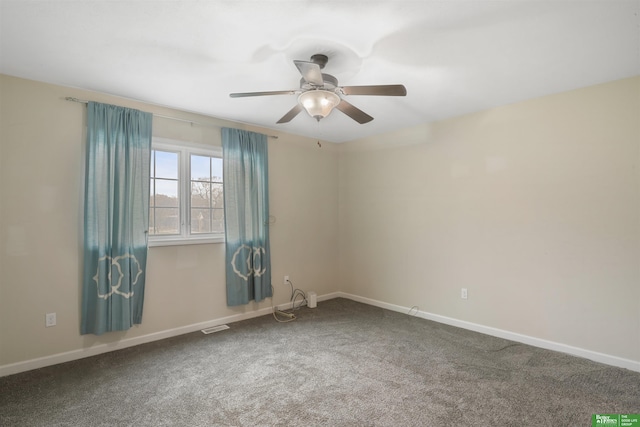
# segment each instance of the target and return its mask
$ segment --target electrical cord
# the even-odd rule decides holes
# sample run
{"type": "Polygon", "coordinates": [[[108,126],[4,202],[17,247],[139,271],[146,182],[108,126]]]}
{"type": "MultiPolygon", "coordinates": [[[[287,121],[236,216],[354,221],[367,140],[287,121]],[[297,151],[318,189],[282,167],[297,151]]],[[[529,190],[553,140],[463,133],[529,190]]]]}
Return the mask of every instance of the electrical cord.
{"type": "Polygon", "coordinates": [[[276,310],[273,303],[275,291],[273,285],[271,285],[272,293],[271,301],[272,313],[275,320],[280,323],[287,323],[296,320],[296,316],[290,313],[283,314],[286,312],[281,312],[280,310],[276,310]],[[278,313],[284,313],[279,315],[284,316],[288,317],[285,320],[278,318],[278,313]]]}
{"type": "Polygon", "coordinates": [[[305,293],[301,291],[300,292],[295,294],[291,302],[292,304],[292,310],[299,310],[302,305],[308,304],[308,302],[305,293]],[[298,297],[302,298],[298,306],[296,306],[296,301],[298,297]]]}
{"type": "Polygon", "coordinates": [[[287,281],[290,284],[291,288],[291,294],[290,301],[292,305],[292,310],[298,310],[301,306],[307,304],[308,306],[308,301],[305,292],[299,289],[294,289],[294,286],[292,282],[288,278],[287,281]],[[296,308],[296,300],[300,297],[302,298],[299,305],[296,308]]]}
{"type": "Polygon", "coordinates": [[[409,315],[416,316],[419,312],[419,307],[416,305],[415,305],[406,313],[409,315]],[[415,312],[413,312],[414,310],[415,308],[415,312]]]}
{"type": "Polygon", "coordinates": [[[287,278],[287,282],[290,286],[291,290],[290,301],[291,307],[291,311],[288,311],[277,310],[274,305],[274,298],[275,290],[272,284],[271,287],[272,291],[271,304],[273,316],[275,320],[281,323],[285,323],[293,321],[297,318],[292,312],[293,311],[298,310],[304,305],[308,305],[307,297],[305,292],[299,289],[295,288],[293,282],[288,279],[287,278]],[[282,317],[286,317],[286,319],[282,319],[282,317]]]}
{"type": "Polygon", "coordinates": [[[293,284],[289,279],[288,280],[287,278],[287,282],[290,286],[291,289],[290,302],[293,298],[294,291],[293,284]]]}
{"type": "Polygon", "coordinates": [[[271,287],[272,291],[271,304],[273,316],[275,320],[281,323],[285,323],[293,321],[297,318],[291,311],[299,310],[304,304],[308,305],[307,297],[305,292],[299,289],[295,288],[293,282],[287,279],[287,283],[289,283],[291,289],[290,302],[291,306],[291,310],[287,311],[277,310],[274,305],[274,300],[273,296],[276,292],[272,284],[271,287]],[[282,317],[286,317],[286,319],[282,319],[282,317]]]}

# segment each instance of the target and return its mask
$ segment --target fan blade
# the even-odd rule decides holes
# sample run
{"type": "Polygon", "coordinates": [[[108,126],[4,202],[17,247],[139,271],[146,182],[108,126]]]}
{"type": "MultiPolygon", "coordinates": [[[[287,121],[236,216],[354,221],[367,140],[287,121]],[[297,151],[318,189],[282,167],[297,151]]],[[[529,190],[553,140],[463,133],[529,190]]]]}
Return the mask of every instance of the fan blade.
{"type": "Polygon", "coordinates": [[[342,99],[335,108],[336,108],[354,120],[361,124],[367,123],[373,120],[373,118],[361,110],[346,101],[342,99]]]}
{"type": "Polygon", "coordinates": [[[277,91],[257,92],[235,93],[230,93],[230,97],[234,98],[245,97],[264,96],[275,95],[293,95],[298,92],[295,90],[287,90],[285,91],[277,91]]]}
{"type": "Polygon", "coordinates": [[[342,93],[346,95],[366,95],[389,96],[406,96],[407,92],[404,85],[375,85],[371,86],[347,86],[341,87],[342,93]]]}
{"type": "Polygon", "coordinates": [[[324,81],[322,76],[321,69],[319,65],[313,62],[294,60],[294,63],[298,69],[305,81],[315,86],[320,87],[324,86],[324,81]]]}
{"type": "Polygon", "coordinates": [[[298,104],[291,109],[291,110],[284,115],[281,119],[277,121],[277,124],[287,123],[289,122],[303,110],[303,109],[302,105],[298,104]]]}

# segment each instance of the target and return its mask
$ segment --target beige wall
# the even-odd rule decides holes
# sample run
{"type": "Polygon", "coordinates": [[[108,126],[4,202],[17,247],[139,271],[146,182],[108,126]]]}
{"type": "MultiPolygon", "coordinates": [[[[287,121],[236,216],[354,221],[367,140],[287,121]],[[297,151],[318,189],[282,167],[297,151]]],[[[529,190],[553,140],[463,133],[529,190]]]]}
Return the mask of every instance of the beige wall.
{"type": "Polygon", "coordinates": [[[406,307],[418,306],[423,311],[640,362],[640,78],[633,78],[542,98],[341,145],[339,170],[340,276],[343,292],[406,307]],[[469,289],[467,301],[459,298],[462,287],[469,289]]]}
{"type": "MultiPolygon", "coordinates": [[[[640,362],[640,106],[640,77],[555,95],[390,134],[339,145],[325,143],[320,150],[313,140],[284,134],[269,143],[271,212],[277,219],[271,230],[273,278],[277,304],[287,302],[289,289],[282,284],[282,275],[289,274],[297,287],[323,294],[339,291],[457,319],[640,362]],[[460,300],[461,287],[469,288],[469,300],[460,300]]],[[[126,340],[267,307],[269,302],[238,308],[225,307],[223,244],[150,248],[144,323],[128,331],[97,336],[79,336],[82,209],[82,177],[85,107],[62,99],[71,96],[138,108],[156,113],[274,134],[265,130],[99,94],[0,75],[0,366],[126,340]],[[44,314],[56,311],[58,326],[44,328],[44,314]]],[[[156,136],[220,145],[219,130],[156,118],[153,131],[156,136]]]]}
{"type": "MultiPolygon", "coordinates": [[[[204,322],[269,306],[271,301],[235,308],[226,307],[224,283],[224,244],[159,247],[149,249],[143,324],[126,332],[106,334],[100,337],[79,335],[81,257],[83,154],[86,109],[84,105],[63,100],[68,96],[132,107],[160,114],[274,134],[270,131],[135,102],[129,100],[0,75],[0,264],[0,366],[108,343],[115,345],[122,340],[204,322]],[[57,312],[57,327],[45,328],[43,316],[50,312],[57,312]]],[[[325,143],[320,150],[314,140],[278,133],[279,139],[269,139],[270,209],[276,220],[271,229],[273,281],[276,292],[275,304],[288,302],[290,289],[281,278],[287,273],[298,288],[315,291],[320,295],[338,291],[337,265],[338,221],[337,210],[338,150],[334,144],[325,143]]],[[[154,135],[200,143],[220,145],[220,129],[154,118],[154,135]]]]}

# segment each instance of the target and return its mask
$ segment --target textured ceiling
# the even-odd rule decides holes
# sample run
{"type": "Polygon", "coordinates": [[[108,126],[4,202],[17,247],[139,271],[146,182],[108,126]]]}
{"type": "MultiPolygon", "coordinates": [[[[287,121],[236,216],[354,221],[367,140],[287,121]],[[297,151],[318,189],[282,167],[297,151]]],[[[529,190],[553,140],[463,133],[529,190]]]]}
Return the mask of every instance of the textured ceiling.
{"type": "Polygon", "coordinates": [[[335,142],[341,142],[541,96],[640,74],[640,1],[502,1],[345,1],[116,1],[94,0],[72,1],[0,1],[0,73],[106,93],[335,142]],[[347,100],[375,118],[371,123],[360,125],[337,110],[319,123],[303,112],[287,124],[277,126],[276,121],[297,103],[294,95],[231,99],[228,93],[298,89],[300,76],[292,60],[308,60],[313,53],[324,53],[330,58],[324,71],[337,77],[341,85],[404,84],[409,94],[405,97],[348,96],[347,100]]]}

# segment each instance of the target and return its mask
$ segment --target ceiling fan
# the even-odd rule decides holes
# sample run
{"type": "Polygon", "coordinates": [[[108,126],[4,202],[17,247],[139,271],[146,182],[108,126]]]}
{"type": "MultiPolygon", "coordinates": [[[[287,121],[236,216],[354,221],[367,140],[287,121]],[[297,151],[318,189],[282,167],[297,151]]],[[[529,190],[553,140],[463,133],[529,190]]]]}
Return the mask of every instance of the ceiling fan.
{"type": "Polygon", "coordinates": [[[298,103],[277,122],[279,124],[288,123],[304,109],[312,117],[319,121],[330,114],[334,107],[361,124],[370,122],[373,118],[344,99],[343,95],[405,96],[407,92],[405,86],[399,84],[391,85],[345,86],[339,86],[338,81],[334,76],[320,72],[328,62],[328,56],[321,54],[313,54],[310,61],[293,60],[295,65],[301,74],[300,89],[277,91],[234,93],[229,94],[231,98],[277,95],[298,95],[298,103]]]}

